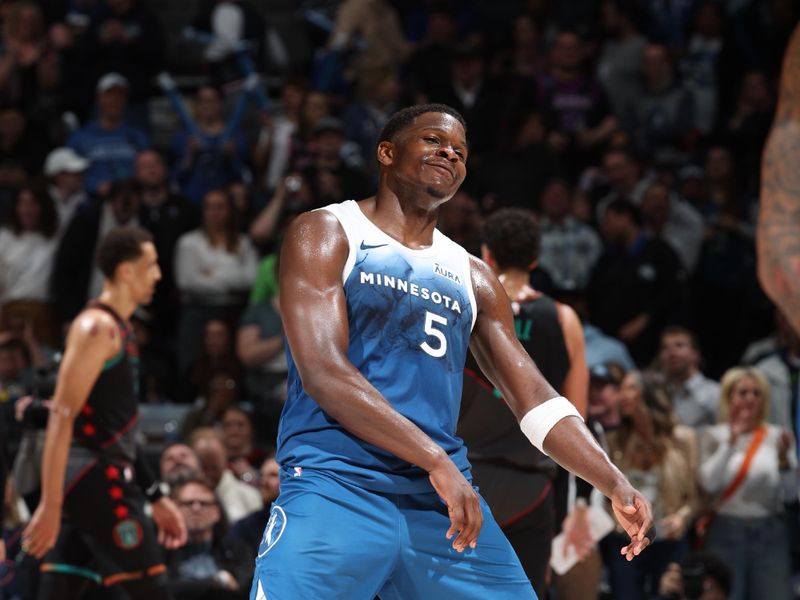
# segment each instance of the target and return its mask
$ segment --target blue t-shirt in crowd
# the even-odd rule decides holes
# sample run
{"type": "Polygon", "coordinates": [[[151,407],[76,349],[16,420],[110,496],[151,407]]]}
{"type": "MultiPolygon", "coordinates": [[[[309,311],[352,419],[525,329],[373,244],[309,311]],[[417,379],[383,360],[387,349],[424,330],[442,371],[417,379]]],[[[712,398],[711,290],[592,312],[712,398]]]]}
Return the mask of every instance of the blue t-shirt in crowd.
{"type": "Polygon", "coordinates": [[[102,128],[98,121],[92,121],[69,137],[67,145],[90,161],[90,165],[85,175],[85,188],[94,193],[101,184],[133,177],[135,170],[135,160],[137,153],[150,147],[150,140],[144,132],[129,125],[123,124],[112,130],[102,128]]]}

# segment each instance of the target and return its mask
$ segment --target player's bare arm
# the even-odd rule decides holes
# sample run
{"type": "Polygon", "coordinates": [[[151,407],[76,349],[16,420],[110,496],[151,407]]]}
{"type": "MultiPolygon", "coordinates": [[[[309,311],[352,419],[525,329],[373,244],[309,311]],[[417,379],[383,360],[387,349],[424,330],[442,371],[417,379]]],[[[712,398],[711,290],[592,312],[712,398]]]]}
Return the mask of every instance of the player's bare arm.
{"type": "Polygon", "coordinates": [[[777,111],[765,149],[762,163],[759,225],[757,233],[759,278],[763,288],[789,319],[795,329],[800,330],[800,171],[797,167],[797,162],[800,157],[800,27],[797,27],[789,43],[783,65],[777,111]]]}
{"type": "Polygon", "coordinates": [[[458,533],[452,546],[460,551],[475,544],[483,519],[477,495],[447,454],[417,426],[399,413],[363,376],[348,359],[349,330],[342,274],[349,250],[345,234],[336,218],[326,211],[317,211],[299,216],[287,231],[281,253],[280,278],[280,301],[286,336],[305,390],[323,410],[355,436],[426,470],[436,491],[447,503],[451,518],[451,527],[447,534],[448,538],[458,533]]]}
{"type": "MultiPolygon", "coordinates": [[[[500,283],[487,265],[476,258],[472,258],[472,276],[478,310],[470,348],[484,373],[500,391],[519,421],[531,410],[559,394],[548,384],[516,337],[510,305],[500,283]]],[[[611,462],[580,419],[571,416],[561,419],[544,438],[544,451],[563,467],[587,481],[611,499],[615,515],[633,541],[620,551],[630,560],[647,546],[649,541],[646,535],[653,523],[649,503],[632,487],[624,476],[611,462]]]]}
{"type": "Polygon", "coordinates": [[[120,350],[121,341],[118,329],[113,319],[102,310],[88,309],[79,315],[72,323],[67,339],[65,353],[59,370],[58,379],[47,427],[42,466],[42,494],[40,502],[28,526],[23,533],[23,545],[29,553],[40,559],[55,544],[60,526],[66,464],[73,433],[73,423],[87,399],[91,390],[103,368],[105,361],[113,357],[120,350]]]}

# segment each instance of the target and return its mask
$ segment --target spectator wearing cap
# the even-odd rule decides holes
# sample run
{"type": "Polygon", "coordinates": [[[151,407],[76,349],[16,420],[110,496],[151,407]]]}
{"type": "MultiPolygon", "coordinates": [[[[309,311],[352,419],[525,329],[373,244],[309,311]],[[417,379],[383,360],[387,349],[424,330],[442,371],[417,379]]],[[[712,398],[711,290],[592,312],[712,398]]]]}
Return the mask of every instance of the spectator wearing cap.
{"type": "Polygon", "coordinates": [[[150,141],[144,131],[125,123],[125,114],[128,101],[129,85],[127,79],[117,73],[108,73],[99,80],[96,87],[97,118],[69,136],[67,145],[89,160],[89,167],[85,175],[87,191],[105,197],[109,192],[113,182],[133,177],[135,157],[138,152],[150,146],[150,141]]]}
{"type": "Polygon", "coordinates": [[[60,147],[51,151],[45,160],[44,173],[49,180],[48,192],[55,205],[58,215],[58,231],[59,237],[65,232],[77,208],[88,199],[84,186],[84,174],[89,165],[87,160],[68,147],[60,147]]]}
{"type": "Polygon", "coordinates": [[[601,364],[590,367],[590,373],[588,400],[588,416],[601,425],[605,432],[616,430],[621,425],[620,400],[620,384],[625,372],[615,363],[601,364]]]}
{"type": "Polygon", "coordinates": [[[678,326],[669,326],[661,334],[659,360],[666,379],[668,392],[673,405],[673,409],[680,422],[696,429],[706,426],[713,425],[716,421],[719,408],[719,384],[703,375],[700,370],[701,356],[699,345],[696,335],[688,329],[678,326]]]}
{"type": "Polygon", "coordinates": [[[624,200],[617,200],[608,205],[604,215],[601,230],[608,246],[593,271],[588,290],[590,320],[608,335],[616,336],[625,343],[638,365],[646,364],[657,352],[659,332],[672,320],[678,303],[682,272],[680,260],[670,246],[660,240],[649,237],[642,229],[640,212],[632,203],[624,200]]]}
{"type": "Polygon", "coordinates": [[[185,196],[199,207],[207,193],[212,190],[226,187],[231,183],[248,177],[247,163],[249,151],[246,138],[237,125],[237,114],[231,115],[231,121],[227,123],[223,117],[223,98],[221,90],[208,84],[199,88],[195,96],[194,109],[195,126],[193,131],[178,130],[173,138],[171,145],[172,153],[177,163],[172,174],[185,196]]]}
{"type": "Polygon", "coordinates": [[[119,73],[129,84],[129,97],[131,112],[127,117],[144,130],[148,129],[146,101],[150,98],[152,78],[161,70],[165,55],[165,40],[160,23],[141,0],[108,0],[99,5],[94,12],[87,32],[81,39],[78,51],[84,66],[96,77],[109,72],[119,73]]]}

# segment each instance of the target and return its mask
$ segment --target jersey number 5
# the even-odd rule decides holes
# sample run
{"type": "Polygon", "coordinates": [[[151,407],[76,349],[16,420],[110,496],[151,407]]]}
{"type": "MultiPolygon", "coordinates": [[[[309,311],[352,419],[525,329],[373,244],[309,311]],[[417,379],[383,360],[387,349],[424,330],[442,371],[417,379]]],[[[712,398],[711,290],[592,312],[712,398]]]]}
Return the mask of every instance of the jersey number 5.
{"type": "Polygon", "coordinates": [[[435,314],[429,311],[426,311],[424,330],[426,334],[435,338],[439,341],[436,347],[432,346],[426,341],[420,344],[421,348],[432,357],[439,358],[445,355],[447,348],[447,340],[443,332],[435,327],[434,323],[447,326],[448,322],[446,318],[435,314]]]}

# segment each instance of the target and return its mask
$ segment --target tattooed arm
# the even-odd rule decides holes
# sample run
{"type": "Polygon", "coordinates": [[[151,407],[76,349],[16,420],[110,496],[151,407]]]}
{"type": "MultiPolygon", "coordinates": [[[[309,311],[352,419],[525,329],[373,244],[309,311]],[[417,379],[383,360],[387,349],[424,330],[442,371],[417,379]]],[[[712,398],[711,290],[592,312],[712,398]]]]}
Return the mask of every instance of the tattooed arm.
{"type": "Polygon", "coordinates": [[[800,25],[795,29],[786,51],[781,78],[777,113],[767,142],[762,161],[760,212],[758,228],[758,271],[762,287],[788,318],[795,330],[800,331],[800,25]]]}

